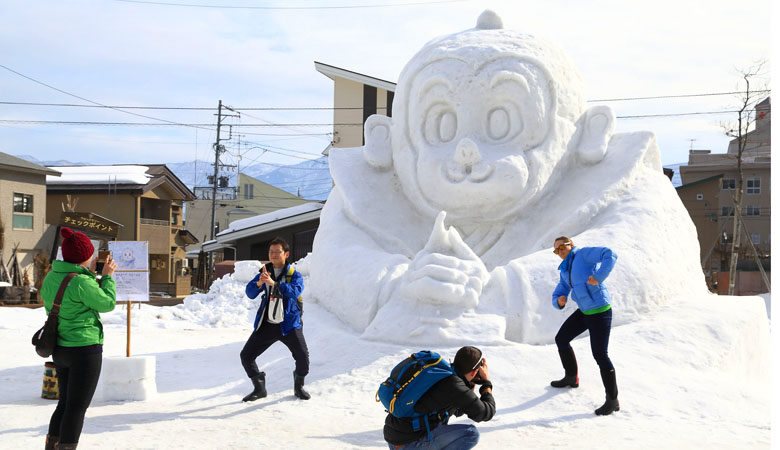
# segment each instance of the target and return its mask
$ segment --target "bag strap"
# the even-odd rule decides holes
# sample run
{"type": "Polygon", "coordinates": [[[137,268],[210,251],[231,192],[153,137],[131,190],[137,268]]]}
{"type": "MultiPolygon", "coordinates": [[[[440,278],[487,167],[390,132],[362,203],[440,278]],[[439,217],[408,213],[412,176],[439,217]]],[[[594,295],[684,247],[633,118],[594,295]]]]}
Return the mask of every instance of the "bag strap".
{"type": "Polygon", "coordinates": [[[73,272],[69,272],[66,276],[61,283],[58,291],[55,297],[52,309],[51,308],[50,314],[58,315],[62,299],[66,288],[69,284],[72,278],[74,278],[77,274],[73,272]]]}

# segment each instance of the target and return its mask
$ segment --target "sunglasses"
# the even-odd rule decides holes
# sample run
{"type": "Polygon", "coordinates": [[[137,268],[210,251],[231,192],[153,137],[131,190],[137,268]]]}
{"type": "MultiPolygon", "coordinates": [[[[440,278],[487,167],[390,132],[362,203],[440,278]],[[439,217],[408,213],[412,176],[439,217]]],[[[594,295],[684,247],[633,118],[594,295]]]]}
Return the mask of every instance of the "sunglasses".
{"type": "Polygon", "coordinates": [[[567,242],[560,245],[553,250],[553,253],[557,255],[563,247],[568,246],[566,245],[571,245],[571,242],[567,242]]]}
{"type": "Polygon", "coordinates": [[[482,352],[480,350],[480,355],[476,364],[472,367],[471,371],[472,371],[482,366],[483,366],[482,352]]]}

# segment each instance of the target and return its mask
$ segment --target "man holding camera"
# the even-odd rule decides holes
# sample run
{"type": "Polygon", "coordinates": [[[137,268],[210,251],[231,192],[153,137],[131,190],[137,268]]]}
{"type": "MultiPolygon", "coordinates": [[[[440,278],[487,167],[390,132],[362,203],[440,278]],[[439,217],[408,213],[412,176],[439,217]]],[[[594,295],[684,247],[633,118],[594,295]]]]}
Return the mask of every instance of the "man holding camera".
{"type": "Polygon", "coordinates": [[[479,442],[479,432],[474,424],[448,424],[449,415],[461,416],[465,414],[475,422],[489,421],[494,416],[496,408],[492,392],[492,384],[489,379],[487,362],[478,348],[466,345],[458,351],[452,364],[455,374],[445,378],[432,386],[426,393],[421,396],[414,408],[415,412],[424,414],[439,413],[428,417],[428,425],[430,429],[430,441],[426,428],[415,431],[411,420],[406,418],[398,418],[389,413],[386,418],[383,433],[390,449],[443,448],[472,449],[479,442]],[[473,391],[479,385],[479,396],[473,391]]]}
{"type": "Polygon", "coordinates": [[[275,343],[281,341],[290,351],[295,361],[294,382],[294,394],[298,399],[309,400],[311,395],[304,389],[304,379],[309,371],[309,351],[304,337],[301,317],[302,305],[299,300],[304,288],[303,279],[300,273],[294,270],[287,261],[290,256],[290,247],[284,239],[278,237],[269,242],[269,263],[261,267],[261,271],[246,285],[245,293],[252,300],[262,293],[261,305],[256,315],[253,332],[250,336],[240,354],[241,362],[254,387],[253,391],[243,398],[244,402],[253,401],[267,396],[265,373],[260,371],[255,361],[257,357],[275,343]]]}

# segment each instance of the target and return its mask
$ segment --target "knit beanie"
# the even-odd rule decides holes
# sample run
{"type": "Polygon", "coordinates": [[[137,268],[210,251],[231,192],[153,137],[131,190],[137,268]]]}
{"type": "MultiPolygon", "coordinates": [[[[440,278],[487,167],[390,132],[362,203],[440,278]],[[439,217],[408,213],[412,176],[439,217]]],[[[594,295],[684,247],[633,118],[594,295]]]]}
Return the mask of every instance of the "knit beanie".
{"type": "Polygon", "coordinates": [[[63,239],[61,246],[63,259],[67,262],[75,264],[79,264],[91,258],[94,253],[94,247],[89,239],[83,232],[74,232],[71,228],[66,227],[61,229],[60,233],[63,239]]]}

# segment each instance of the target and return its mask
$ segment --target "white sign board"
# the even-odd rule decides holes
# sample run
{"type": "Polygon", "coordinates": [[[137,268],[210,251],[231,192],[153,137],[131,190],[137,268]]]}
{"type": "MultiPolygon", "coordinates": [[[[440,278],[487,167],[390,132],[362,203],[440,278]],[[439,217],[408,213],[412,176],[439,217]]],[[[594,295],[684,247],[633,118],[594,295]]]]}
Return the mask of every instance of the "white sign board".
{"type": "Polygon", "coordinates": [[[110,241],[108,244],[114,260],[117,264],[117,271],[149,270],[148,263],[148,241],[110,241]]]}
{"type": "Polygon", "coordinates": [[[145,302],[149,301],[149,272],[117,272],[114,273],[113,277],[116,282],[117,295],[116,300],[120,301],[145,302]]]}

